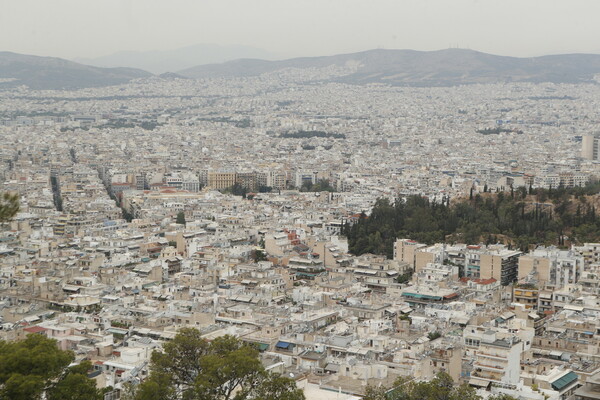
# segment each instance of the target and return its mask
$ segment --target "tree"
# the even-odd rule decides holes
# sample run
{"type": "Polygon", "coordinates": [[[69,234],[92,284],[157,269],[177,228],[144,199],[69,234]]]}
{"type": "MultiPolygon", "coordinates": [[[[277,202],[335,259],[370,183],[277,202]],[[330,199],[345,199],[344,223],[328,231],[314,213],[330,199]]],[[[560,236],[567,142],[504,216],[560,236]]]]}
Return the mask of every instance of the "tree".
{"type": "MultiPolygon", "coordinates": [[[[367,387],[363,400],[484,400],[476,392],[473,388],[465,384],[459,386],[455,385],[451,377],[447,374],[443,372],[439,372],[434,378],[429,381],[415,381],[402,377],[397,379],[391,388],[371,386],[367,387]]],[[[516,400],[509,396],[501,395],[496,397],[489,397],[497,400],[516,400]]]]}
{"type": "Polygon", "coordinates": [[[50,400],[99,400],[102,392],[96,389],[95,382],[87,377],[87,371],[92,367],[88,361],[69,368],[69,364],[75,359],[72,352],[59,350],[55,341],[38,334],[27,335],[25,340],[17,342],[6,342],[0,341],[0,399],[23,400],[35,400],[43,398],[50,400]]]}
{"type": "Polygon", "coordinates": [[[301,192],[323,192],[321,191],[335,192],[336,190],[330,184],[329,179],[320,179],[314,184],[310,181],[304,181],[301,186],[300,189],[301,192]]]}
{"type": "Polygon", "coordinates": [[[47,400],[91,400],[95,399],[99,400],[102,398],[101,394],[97,388],[95,382],[87,377],[87,371],[91,370],[93,365],[88,361],[81,362],[81,364],[68,368],[63,378],[53,387],[48,392],[47,400]]]}
{"type": "Polygon", "coordinates": [[[229,193],[233,195],[240,196],[241,196],[246,199],[247,192],[248,192],[246,188],[239,183],[237,182],[231,186],[222,190],[223,193],[229,193]]]}
{"type": "Polygon", "coordinates": [[[397,283],[399,283],[401,284],[409,282],[412,278],[413,274],[413,270],[411,268],[410,270],[397,277],[397,283]]]}
{"type": "Polygon", "coordinates": [[[269,374],[264,383],[258,387],[252,396],[253,399],[262,400],[293,400],[304,399],[303,390],[298,388],[293,380],[276,374],[269,374]]]}
{"type": "Polygon", "coordinates": [[[0,199],[0,223],[6,222],[13,218],[20,210],[19,201],[19,197],[17,194],[3,193],[0,199]]]}
{"type": "Polygon", "coordinates": [[[186,226],[186,221],[184,212],[183,211],[179,211],[176,218],[176,223],[179,224],[186,226]]]}
{"type": "MultiPolygon", "coordinates": [[[[344,224],[342,234],[348,238],[349,251],[355,255],[373,253],[385,255],[389,258],[393,258],[393,244],[397,238],[406,238],[428,244],[459,241],[463,243],[474,244],[487,241],[491,243],[497,242],[500,234],[505,238],[501,240],[512,244],[524,251],[536,244],[554,244],[565,245],[564,238],[573,243],[597,242],[600,238],[600,217],[596,212],[592,202],[585,203],[575,197],[579,193],[596,192],[600,187],[595,185],[582,188],[560,188],[563,192],[559,200],[554,199],[554,204],[538,204],[540,198],[548,196],[548,189],[537,188],[535,193],[538,201],[527,197],[525,187],[518,187],[512,197],[502,192],[483,196],[474,193],[472,200],[458,199],[450,206],[444,201],[437,203],[421,196],[410,196],[396,200],[393,206],[389,201],[381,199],[377,200],[368,217],[364,214],[353,224],[344,224]]],[[[600,197],[597,193],[594,200],[600,197]]],[[[558,195],[558,190],[553,191],[558,195]]]]}
{"type": "Polygon", "coordinates": [[[252,249],[251,256],[252,258],[255,263],[262,261],[266,261],[267,259],[267,257],[265,251],[262,249],[254,249],[253,251],[252,249]]]}
{"type": "Polygon", "coordinates": [[[273,399],[296,400],[304,400],[304,393],[296,388],[292,380],[265,371],[258,357],[258,349],[231,336],[220,337],[210,342],[203,339],[198,329],[182,328],[172,341],[165,344],[162,351],[155,351],[151,358],[151,373],[148,379],[139,386],[135,395],[135,400],[168,400],[182,398],[188,400],[228,400],[235,393],[235,400],[269,400],[273,399]]]}
{"type": "Polygon", "coordinates": [[[377,387],[370,385],[369,384],[366,388],[365,394],[363,398],[363,400],[387,400],[387,396],[386,395],[389,390],[389,388],[383,387],[381,386],[377,387]]]}

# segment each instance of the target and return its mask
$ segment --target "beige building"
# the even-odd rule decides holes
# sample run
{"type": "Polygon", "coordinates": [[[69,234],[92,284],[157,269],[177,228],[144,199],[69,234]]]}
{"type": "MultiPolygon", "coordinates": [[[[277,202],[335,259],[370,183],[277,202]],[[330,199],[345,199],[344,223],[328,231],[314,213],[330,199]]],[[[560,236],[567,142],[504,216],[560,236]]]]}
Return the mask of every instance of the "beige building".
{"type": "MultiPolygon", "coordinates": [[[[407,239],[398,239],[394,244],[394,249],[393,260],[401,261],[409,264],[411,268],[415,269],[417,258],[417,253],[419,249],[426,248],[426,245],[417,242],[413,240],[407,239]]],[[[428,261],[433,255],[425,255],[421,255],[420,259],[420,263],[426,263],[422,266],[424,266],[429,262],[434,262],[432,261],[428,261]]]]}
{"type": "Polygon", "coordinates": [[[219,172],[209,171],[208,174],[208,187],[214,189],[219,190],[227,188],[232,186],[236,183],[237,179],[237,174],[234,172],[219,172]]]}
{"type": "Polygon", "coordinates": [[[518,258],[521,253],[522,252],[503,249],[501,250],[494,250],[481,254],[480,263],[480,279],[486,279],[493,278],[500,282],[504,287],[517,279],[518,263],[518,258]]]}
{"type": "Polygon", "coordinates": [[[551,285],[556,288],[560,288],[566,285],[577,283],[582,275],[584,267],[584,256],[569,250],[560,250],[552,247],[548,248],[539,248],[526,255],[519,257],[518,268],[518,280],[531,276],[541,285],[551,285]]]}
{"type": "Polygon", "coordinates": [[[256,191],[257,189],[257,184],[256,173],[252,172],[245,172],[241,173],[237,173],[236,176],[235,181],[248,191],[256,191]]]}
{"type": "Polygon", "coordinates": [[[537,272],[537,280],[541,283],[548,282],[550,278],[550,270],[551,266],[550,259],[543,257],[539,257],[527,255],[519,257],[518,265],[518,279],[520,280],[530,275],[535,271],[537,272]]]}

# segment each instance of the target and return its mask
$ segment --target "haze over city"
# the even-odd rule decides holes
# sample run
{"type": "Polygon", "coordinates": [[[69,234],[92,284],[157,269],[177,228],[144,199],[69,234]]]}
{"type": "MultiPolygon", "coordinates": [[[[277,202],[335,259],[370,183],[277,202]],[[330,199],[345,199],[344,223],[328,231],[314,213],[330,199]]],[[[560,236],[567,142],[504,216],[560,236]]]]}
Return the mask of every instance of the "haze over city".
{"type": "Polygon", "coordinates": [[[564,53],[599,53],[600,49],[597,40],[600,34],[596,16],[600,14],[600,4],[593,0],[518,0],[496,1],[468,0],[410,0],[406,1],[320,0],[293,1],[287,0],[207,0],[203,1],[183,0],[166,1],[148,0],[63,0],[47,1],[31,0],[17,1],[5,0],[0,3],[3,11],[0,15],[0,48],[6,51],[71,59],[100,57],[119,51],[143,51],[168,50],[203,43],[223,45],[242,45],[260,48],[271,53],[277,58],[330,55],[378,48],[428,50],[436,50],[453,47],[468,48],[494,54],[524,57],[564,53]]]}
{"type": "Polygon", "coordinates": [[[0,400],[600,400],[600,46],[600,1],[384,0],[201,0],[94,0],[0,1],[0,400]]]}

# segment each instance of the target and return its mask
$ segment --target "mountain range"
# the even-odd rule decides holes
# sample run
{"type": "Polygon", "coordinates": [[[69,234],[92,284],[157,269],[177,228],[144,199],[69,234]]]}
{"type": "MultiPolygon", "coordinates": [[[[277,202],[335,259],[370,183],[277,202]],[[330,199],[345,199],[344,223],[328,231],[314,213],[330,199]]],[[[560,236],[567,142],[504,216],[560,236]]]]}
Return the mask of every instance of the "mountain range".
{"type": "Polygon", "coordinates": [[[198,44],[171,50],[157,51],[124,51],[97,58],[80,58],[73,60],[79,63],[100,67],[120,67],[124,66],[146,70],[154,74],[160,74],[168,72],[174,72],[199,65],[220,63],[237,59],[247,58],[268,59],[273,59],[274,55],[264,50],[252,47],[239,45],[198,44]]]}
{"type": "Polygon", "coordinates": [[[148,77],[153,75],[143,70],[122,67],[118,68],[100,68],[81,64],[59,58],[34,56],[8,52],[0,52],[0,88],[26,85],[33,89],[74,89],[88,87],[99,87],[126,83],[136,78],[148,77]]]}
{"type": "MultiPolygon", "coordinates": [[[[464,49],[450,49],[426,52],[410,50],[390,50],[376,49],[362,52],[329,56],[296,58],[278,61],[247,58],[218,63],[201,65],[159,75],[163,79],[173,79],[183,77],[195,79],[212,78],[249,77],[292,68],[297,69],[338,67],[335,73],[321,80],[358,84],[374,83],[405,86],[448,86],[465,84],[511,82],[538,82],[571,83],[600,82],[600,54],[570,54],[523,58],[500,56],[464,49]]],[[[0,51],[0,88],[26,85],[34,89],[56,89],[106,86],[124,83],[134,79],[154,76],[149,71],[128,67],[118,67],[108,68],[86,65],[58,58],[32,56],[0,51]]]]}
{"type": "Polygon", "coordinates": [[[464,49],[449,49],[425,52],[412,50],[390,50],[379,49],[355,53],[330,56],[297,58],[279,61],[269,61],[254,59],[240,59],[219,64],[203,65],[179,71],[180,75],[195,78],[228,77],[245,77],[254,76],[287,68],[321,68],[333,65],[342,66],[357,65],[353,71],[332,79],[336,81],[357,84],[379,83],[395,85],[418,86],[440,86],[481,83],[514,82],[537,82],[576,83],[593,81],[595,75],[600,74],[600,55],[592,54],[570,54],[523,58],[500,56],[464,49]]]}

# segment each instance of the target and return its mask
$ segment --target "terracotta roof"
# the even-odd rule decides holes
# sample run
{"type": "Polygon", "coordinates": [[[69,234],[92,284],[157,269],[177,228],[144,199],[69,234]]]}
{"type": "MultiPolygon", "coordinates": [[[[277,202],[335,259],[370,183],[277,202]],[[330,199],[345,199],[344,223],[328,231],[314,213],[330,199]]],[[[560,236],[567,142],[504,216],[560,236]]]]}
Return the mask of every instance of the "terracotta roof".
{"type": "Polygon", "coordinates": [[[484,285],[488,285],[496,282],[496,279],[494,278],[490,278],[488,279],[474,279],[473,281],[478,284],[484,285]]]}
{"type": "Polygon", "coordinates": [[[39,333],[47,331],[49,329],[39,326],[31,326],[33,327],[24,328],[24,331],[31,333],[39,333]]]}

